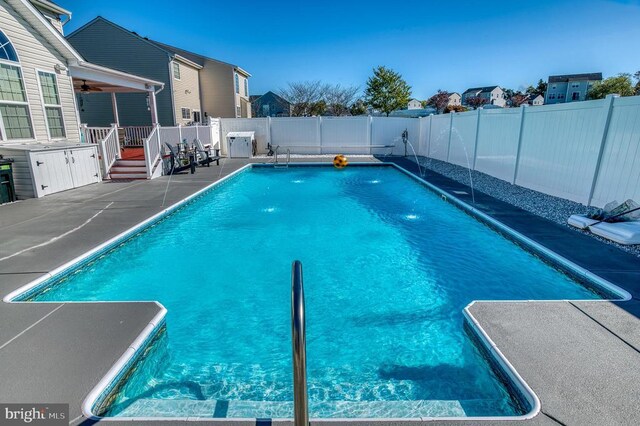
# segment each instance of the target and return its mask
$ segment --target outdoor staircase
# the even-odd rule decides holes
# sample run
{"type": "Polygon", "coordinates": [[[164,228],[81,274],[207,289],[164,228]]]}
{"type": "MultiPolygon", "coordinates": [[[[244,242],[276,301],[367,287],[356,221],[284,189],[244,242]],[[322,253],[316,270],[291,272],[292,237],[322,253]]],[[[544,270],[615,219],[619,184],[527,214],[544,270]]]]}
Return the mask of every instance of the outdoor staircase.
{"type": "Polygon", "coordinates": [[[147,174],[144,150],[142,147],[134,147],[136,148],[127,147],[120,151],[120,158],[116,160],[110,170],[109,175],[112,180],[123,179],[147,179],[147,174]]]}
{"type": "Polygon", "coordinates": [[[146,166],[144,160],[120,159],[116,160],[109,173],[112,180],[121,179],[147,179],[147,173],[146,166]]]}

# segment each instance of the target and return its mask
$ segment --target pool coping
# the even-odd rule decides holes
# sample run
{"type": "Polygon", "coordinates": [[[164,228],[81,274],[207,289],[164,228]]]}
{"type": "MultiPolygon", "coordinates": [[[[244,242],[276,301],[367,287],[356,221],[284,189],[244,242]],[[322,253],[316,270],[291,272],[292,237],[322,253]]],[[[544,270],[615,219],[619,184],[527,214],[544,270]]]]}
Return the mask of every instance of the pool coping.
{"type": "MultiPolygon", "coordinates": [[[[92,409],[98,405],[101,396],[109,396],[107,390],[117,384],[119,379],[137,359],[140,354],[162,328],[167,310],[160,303],[155,302],[161,309],[88,395],[82,405],[83,414],[92,420],[109,421],[183,421],[238,422],[255,421],[255,418],[166,417],[101,417],[93,414],[92,409]]],[[[90,250],[27,284],[13,291],[2,299],[7,303],[60,303],[58,302],[38,302],[16,301],[15,298],[41,289],[51,279],[65,275],[89,262],[155,224],[199,196],[244,171],[253,167],[273,167],[273,164],[258,164],[254,163],[245,165],[227,176],[219,179],[90,250]]],[[[603,279],[550,250],[443,190],[396,164],[391,162],[354,162],[350,165],[361,166],[394,167],[441,196],[488,226],[496,230],[507,234],[505,238],[511,237],[552,262],[560,264],[574,274],[582,277],[589,282],[606,289],[612,293],[621,295],[621,299],[607,299],[587,300],[591,302],[620,301],[630,300],[631,296],[627,291],[603,279]]],[[[532,408],[528,413],[518,416],[448,417],[390,418],[328,418],[312,419],[316,422],[364,422],[371,423],[397,421],[407,422],[443,420],[464,421],[490,421],[523,420],[535,417],[540,412],[540,401],[536,395],[504,356],[470,312],[473,301],[464,310],[465,319],[485,347],[525,398],[532,408]]],[[[575,299],[559,299],[555,300],[500,300],[494,302],[523,302],[584,301],[575,299]]],[[[291,162],[291,166],[329,167],[328,163],[299,163],[291,162]]],[[[114,303],[97,301],[95,302],[64,302],[67,303],[114,303]]],[[[274,418],[271,421],[290,421],[290,419],[274,418]]]]}

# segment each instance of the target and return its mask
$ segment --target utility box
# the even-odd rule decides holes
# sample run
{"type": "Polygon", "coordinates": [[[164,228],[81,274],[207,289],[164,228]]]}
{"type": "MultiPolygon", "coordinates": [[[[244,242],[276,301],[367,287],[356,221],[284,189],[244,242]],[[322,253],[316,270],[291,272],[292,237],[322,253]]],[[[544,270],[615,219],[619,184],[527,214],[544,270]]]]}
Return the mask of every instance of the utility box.
{"type": "Polygon", "coordinates": [[[230,158],[250,158],[252,155],[253,147],[255,139],[255,132],[251,131],[244,132],[229,132],[226,137],[230,158]]]}
{"type": "Polygon", "coordinates": [[[12,164],[14,160],[10,159],[6,159],[0,158],[0,204],[16,201],[14,182],[13,177],[12,164]]]}

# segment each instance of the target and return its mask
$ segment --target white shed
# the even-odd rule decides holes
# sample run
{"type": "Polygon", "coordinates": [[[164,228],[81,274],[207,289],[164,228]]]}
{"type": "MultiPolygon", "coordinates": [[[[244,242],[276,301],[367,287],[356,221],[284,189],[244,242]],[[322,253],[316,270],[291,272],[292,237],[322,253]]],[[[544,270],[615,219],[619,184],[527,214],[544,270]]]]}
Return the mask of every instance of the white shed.
{"type": "Polygon", "coordinates": [[[0,155],[14,159],[13,172],[16,194],[19,199],[32,198],[38,198],[50,194],[102,181],[97,149],[97,145],[81,144],[15,144],[13,145],[0,145],[0,155]]]}

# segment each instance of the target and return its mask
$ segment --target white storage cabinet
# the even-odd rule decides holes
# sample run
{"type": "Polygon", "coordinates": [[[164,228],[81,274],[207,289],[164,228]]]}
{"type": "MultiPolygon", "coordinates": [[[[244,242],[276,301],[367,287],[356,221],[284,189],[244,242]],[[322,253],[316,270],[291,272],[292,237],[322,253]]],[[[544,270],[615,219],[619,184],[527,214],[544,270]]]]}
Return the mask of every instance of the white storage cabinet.
{"type": "Polygon", "coordinates": [[[101,178],[97,147],[96,145],[48,146],[36,144],[30,145],[8,145],[0,146],[0,153],[7,158],[15,158],[18,163],[24,165],[23,169],[14,174],[14,180],[16,184],[16,194],[19,199],[32,198],[38,198],[50,194],[99,182],[101,178]]]}
{"type": "Polygon", "coordinates": [[[244,132],[229,132],[226,136],[229,155],[230,158],[250,158],[252,155],[252,149],[255,139],[255,132],[251,131],[246,131],[244,132]]]}

